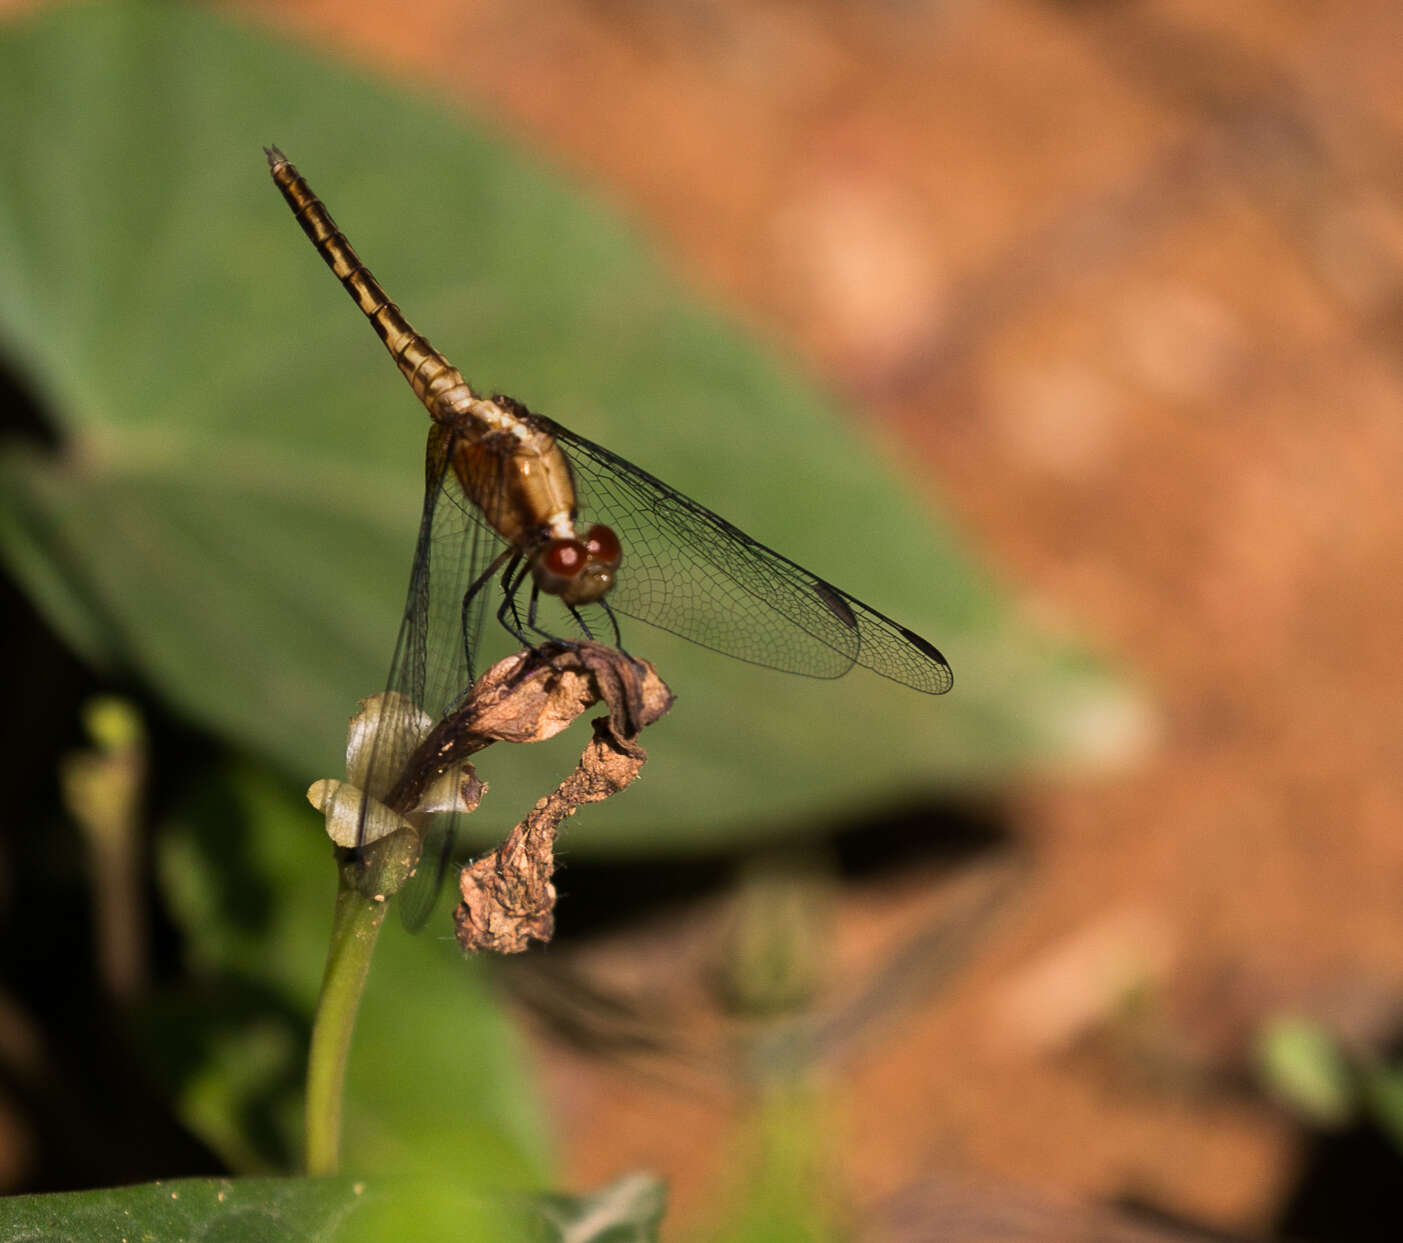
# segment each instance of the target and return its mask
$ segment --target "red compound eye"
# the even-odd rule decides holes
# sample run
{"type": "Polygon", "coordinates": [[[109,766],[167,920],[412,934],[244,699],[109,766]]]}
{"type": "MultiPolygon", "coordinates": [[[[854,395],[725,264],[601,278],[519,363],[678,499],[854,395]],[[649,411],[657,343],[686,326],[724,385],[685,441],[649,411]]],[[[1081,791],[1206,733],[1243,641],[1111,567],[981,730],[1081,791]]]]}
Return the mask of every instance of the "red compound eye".
{"type": "Polygon", "coordinates": [[[557,539],[549,542],[540,557],[540,563],[550,574],[567,580],[576,576],[585,564],[589,554],[584,542],[577,540],[557,539]]]}
{"type": "Polygon", "coordinates": [[[608,566],[615,567],[621,562],[622,551],[620,543],[616,535],[610,527],[600,524],[594,524],[587,530],[585,537],[585,543],[591,558],[608,566]]]}

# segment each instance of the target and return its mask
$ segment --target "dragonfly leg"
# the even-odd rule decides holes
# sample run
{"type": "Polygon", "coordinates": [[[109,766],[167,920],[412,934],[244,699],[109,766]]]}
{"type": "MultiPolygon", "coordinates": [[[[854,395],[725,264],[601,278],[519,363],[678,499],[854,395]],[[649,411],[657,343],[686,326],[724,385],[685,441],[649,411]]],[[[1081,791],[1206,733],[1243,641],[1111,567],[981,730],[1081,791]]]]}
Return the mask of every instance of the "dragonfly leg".
{"type": "Polygon", "coordinates": [[[497,612],[498,622],[523,645],[529,647],[533,646],[525,631],[518,610],[516,596],[529,568],[520,558],[514,558],[503,573],[501,581],[503,600],[497,612]]]}
{"type": "Polygon", "coordinates": [[[537,623],[537,613],[540,593],[537,585],[533,583],[533,587],[530,596],[527,614],[527,628],[539,634],[546,635],[547,638],[552,637],[537,623]]]}
{"type": "Polygon", "coordinates": [[[616,615],[605,597],[601,597],[597,602],[603,609],[609,621],[613,634],[614,641],[613,646],[620,651],[624,651],[622,646],[621,635],[616,615]]]}
{"type": "Polygon", "coordinates": [[[646,676],[647,671],[645,666],[624,649],[616,614],[606,599],[602,598],[596,602],[603,608],[613,631],[614,647],[632,663],[642,676],[646,676]]]}
{"type": "MultiPolygon", "coordinates": [[[[568,649],[574,649],[577,645],[570,639],[554,634],[538,622],[538,612],[541,595],[540,587],[536,582],[532,582],[524,623],[520,612],[518,595],[530,570],[529,564],[514,560],[502,577],[501,583],[503,600],[497,615],[502,626],[523,644],[532,647],[541,646],[528,636],[533,634],[548,642],[556,643],[568,649]]],[[[578,608],[567,603],[565,607],[587,640],[595,641],[595,633],[578,608]]],[[[619,638],[618,625],[612,611],[606,608],[617,646],[619,638]]]]}
{"type": "MultiPolygon", "coordinates": [[[[479,576],[469,585],[463,596],[460,613],[460,620],[466,665],[471,677],[474,669],[473,661],[472,644],[474,640],[472,620],[470,615],[471,607],[475,599],[505,561],[515,563],[519,556],[514,549],[508,548],[503,550],[479,576]]],[[[508,566],[508,574],[512,567],[508,566]]]]}
{"type": "Polygon", "coordinates": [[[587,622],[575,605],[567,605],[567,609],[578,626],[588,640],[595,641],[595,636],[587,622]]]}
{"type": "MultiPolygon", "coordinates": [[[[540,596],[539,586],[533,583],[528,609],[528,619],[527,628],[542,636],[546,641],[558,644],[574,651],[577,646],[572,640],[552,633],[537,623],[537,612],[540,596]]],[[[592,636],[573,605],[564,605],[581,626],[588,639],[592,636]]]]}

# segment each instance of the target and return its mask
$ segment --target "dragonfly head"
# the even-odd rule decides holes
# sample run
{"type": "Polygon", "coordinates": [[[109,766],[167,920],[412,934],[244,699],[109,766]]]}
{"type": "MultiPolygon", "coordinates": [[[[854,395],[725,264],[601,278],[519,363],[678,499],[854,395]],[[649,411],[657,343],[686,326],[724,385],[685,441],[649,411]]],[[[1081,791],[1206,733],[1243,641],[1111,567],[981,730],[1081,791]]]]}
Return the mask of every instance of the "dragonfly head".
{"type": "Polygon", "coordinates": [[[532,573],[537,586],[541,591],[560,597],[567,605],[576,606],[596,602],[612,587],[622,556],[619,540],[610,527],[598,524],[589,527],[582,539],[553,538],[543,543],[532,561],[532,573]]]}

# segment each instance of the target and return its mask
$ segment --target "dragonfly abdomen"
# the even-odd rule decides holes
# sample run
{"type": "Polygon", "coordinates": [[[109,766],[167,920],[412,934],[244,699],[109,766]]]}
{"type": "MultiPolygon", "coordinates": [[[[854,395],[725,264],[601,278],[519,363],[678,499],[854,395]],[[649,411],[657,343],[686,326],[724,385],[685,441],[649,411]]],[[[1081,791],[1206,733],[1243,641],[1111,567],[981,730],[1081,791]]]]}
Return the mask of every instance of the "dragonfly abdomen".
{"type": "Polygon", "coordinates": [[[456,414],[478,400],[460,372],[410,324],[342,234],[326,208],[294,166],[275,148],[265,148],[274,180],[303,229],[338,279],[371,323],[415,393],[437,422],[453,422],[456,414]]]}

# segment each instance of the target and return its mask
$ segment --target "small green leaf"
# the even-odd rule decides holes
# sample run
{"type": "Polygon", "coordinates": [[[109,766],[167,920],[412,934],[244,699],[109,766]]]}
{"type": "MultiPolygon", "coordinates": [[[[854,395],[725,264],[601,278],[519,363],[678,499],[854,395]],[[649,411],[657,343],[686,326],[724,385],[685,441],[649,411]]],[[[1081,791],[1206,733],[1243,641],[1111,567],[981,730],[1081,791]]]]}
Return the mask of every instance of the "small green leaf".
{"type": "Polygon", "coordinates": [[[730,1166],[723,1176],[731,1185],[716,1197],[718,1207],[704,1237],[711,1243],[837,1243],[844,1238],[842,1201],[835,1174],[841,1124],[831,1095],[791,1070],[767,1080],[737,1142],[732,1146],[730,1166]]]}
{"type": "Polygon", "coordinates": [[[1354,1116],[1357,1103],[1354,1083],[1347,1060],[1324,1028],[1304,1018],[1285,1016],[1271,1021],[1258,1037],[1257,1066],[1270,1090],[1285,1103],[1317,1125],[1327,1127],[1343,1126],[1354,1116]]]}
{"type": "Polygon", "coordinates": [[[1365,1102],[1376,1121],[1398,1151],[1403,1154],[1403,1067],[1394,1065],[1365,1068],[1361,1076],[1361,1085],[1365,1102]]]}

